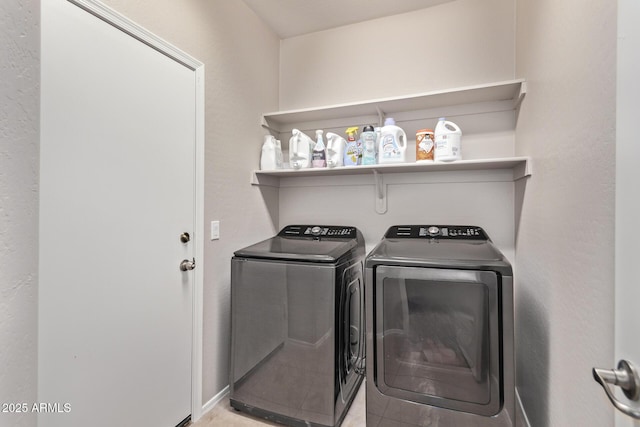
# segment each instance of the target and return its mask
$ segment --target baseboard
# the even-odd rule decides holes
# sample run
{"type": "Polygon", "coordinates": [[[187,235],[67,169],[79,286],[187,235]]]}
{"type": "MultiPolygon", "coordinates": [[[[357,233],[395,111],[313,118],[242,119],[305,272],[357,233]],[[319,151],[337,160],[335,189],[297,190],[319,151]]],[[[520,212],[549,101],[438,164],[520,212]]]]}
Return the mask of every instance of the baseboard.
{"type": "MultiPolygon", "coordinates": [[[[516,427],[531,427],[527,416],[518,392],[516,388],[516,418],[515,422],[516,427]]],[[[202,409],[201,416],[203,416],[210,411],[221,401],[228,395],[229,391],[229,386],[227,386],[223,389],[203,405],[202,409]]]]}
{"type": "Polygon", "coordinates": [[[218,393],[207,402],[203,405],[201,415],[203,416],[210,411],[221,401],[228,395],[229,391],[229,387],[228,385],[218,393]]]}
{"type": "Polygon", "coordinates": [[[523,406],[517,388],[516,390],[516,418],[515,423],[516,427],[531,427],[527,416],[523,406]]]}

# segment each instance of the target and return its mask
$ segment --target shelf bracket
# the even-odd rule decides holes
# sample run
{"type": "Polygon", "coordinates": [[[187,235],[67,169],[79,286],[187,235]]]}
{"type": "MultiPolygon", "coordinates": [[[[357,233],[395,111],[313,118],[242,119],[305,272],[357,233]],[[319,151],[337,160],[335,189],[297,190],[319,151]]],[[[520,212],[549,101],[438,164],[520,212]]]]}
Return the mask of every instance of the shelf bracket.
{"type": "Polygon", "coordinates": [[[383,126],[385,118],[385,116],[383,112],[378,105],[376,108],[378,116],[378,126],[381,127],[383,126]]]}
{"type": "Polygon", "coordinates": [[[277,129],[271,127],[268,122],[264,116],[262,116],[261,119],[261,123],[260,123],[262,128],[267,130],[271,134],[275,136],[278,136],[280,133],[281,132],[277,129]]]}
{"type": "Polygon", "coordinates": [[[373,172],[374,176],[375,188],[375,209],[378,214],[385,214],[387,211],[387,187],[384,183],[383,174],[374,169],[373,172]]]}
{"type": "Polygon", "coordinates": [[[519,108],[527,92],[527,84],[526,82],[522,82],[520,88],[518,96],[515,100],[515,109],[519,108]]]}

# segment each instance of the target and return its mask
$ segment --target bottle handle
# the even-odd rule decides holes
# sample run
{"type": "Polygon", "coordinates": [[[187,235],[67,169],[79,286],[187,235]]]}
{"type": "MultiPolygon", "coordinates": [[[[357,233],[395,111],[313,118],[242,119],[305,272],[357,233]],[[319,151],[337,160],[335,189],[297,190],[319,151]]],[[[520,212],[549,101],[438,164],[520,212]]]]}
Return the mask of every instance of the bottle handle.
{"type": "Polygon", "coordinates": [[[446,121],[444,122],[445,126],[453,128],[455,132],[461,132],[461,130],[455,123],[448,121],[446,121]]]}
{"type": "Polygon", "coordinates": [[[402,138],[398,138],[399,146],[402,150],[405,150],[407,145],[407,139],[406,132],[402,129],[400,129],[399,136],[402,136],[402,138]]]}

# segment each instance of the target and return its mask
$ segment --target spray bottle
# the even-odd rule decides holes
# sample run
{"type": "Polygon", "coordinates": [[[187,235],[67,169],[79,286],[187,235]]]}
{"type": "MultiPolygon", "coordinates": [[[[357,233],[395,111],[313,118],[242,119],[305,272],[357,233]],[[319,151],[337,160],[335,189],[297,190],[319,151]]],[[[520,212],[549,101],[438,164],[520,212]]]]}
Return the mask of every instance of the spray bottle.
{"type": "Polygon", "coordinates": [[[326,148],[323,139],[323,130],[316,130],[316,137],[317,141],[314,148],[312,156],[312,167],[317,168],[321,168],[326,167],[326,148]]]}
{"type": "Polygon", "coordinates": [[[355,166],[361,164],[361,151],[359,147],[356,138],[358,127],[351,127],[346,129],[346,133],[348,136],[347,143],[344,156],[344,166],[355,166]]]}

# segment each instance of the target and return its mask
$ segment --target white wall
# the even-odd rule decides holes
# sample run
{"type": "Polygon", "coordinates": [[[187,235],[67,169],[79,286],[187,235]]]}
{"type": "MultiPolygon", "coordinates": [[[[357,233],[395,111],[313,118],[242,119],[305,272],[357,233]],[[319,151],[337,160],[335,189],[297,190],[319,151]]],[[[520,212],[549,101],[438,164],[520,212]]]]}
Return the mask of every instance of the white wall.
{"type": "MultiPolygon", "coordinates": [[[[515,64],[515,12],[513,0],[458,0],[417,11],[282,40],[281,45],[280,74],[280,109],[285,110],[438,90],[514,79],[515,64]]],[[[482,225],[499,247],[513,260],[514,231],[514,187],[511,176],[488,174],[445,174],[412,174],[408,176],[384,175],[388,186],[388,212],[382,216],[375,212],[374,180],[372,175],[340,177],[333,179],[306,179],[290,178],[281,180],[279,219],[280,227],[292,223],[315,223],[356,225],[363,231],[368,248],[372,248],[390,225],[413,223],[445,223],[482,225]]],[[[466,143],[471,157],[505,157],[514,155],[514,130],[490,135],[485,133],[467,134],[463,125],[463,152],[466,143]]],[[[401,123],[413,144],[409,149],[415,160],[415,129],[436,126],[437,116],[432,122],[401,123]]],[[[289,137],[283,134],[283,143],[289,137]]]]}
{"type": "MultiPolygon", "coordinates": [[[[38,0],[5,0],[0,3],[0,360],[0,403],[35,403],[37,396],[37,297],[38,245],[39,97],[40,16],[38,0]]],[[[17,427],[36,426],[36,414],[25,414],[0,412],[0,425],[17,427]]]]}
{"type": "Polygon", "coordinates": [[[421,10],[287,39],[281,42],[280,85],[280,109],[283,110],[429,91],[512,79],[514,75],[514,0],[457,0],[421,10]]]}
{"type": "Polygon", "coordinates": [[[273,234],[275,230],[272,218],[277,221],[277,200],[274,190],[260,191],[250,186],[250,172],[259,165],[259,148],[264,134],[259,125],[260,113],[277,109],[279,39],[255,15],[243,2],[225,0],[147,1],[107,0],[110,6],[191,55],[205,64],[206,115],[205,182],[205,259],[199,263],[204,269],[203,404],[228,385],[230,298],[230,261],[233,251],[273,234]],[[209,225],[210,220],[220,220],[220,240],[209,241],[209,225]]]}
{"type": "Polygon", "coordinates": [[[608,0],[517,0],[517,76],[527,78],[528,92],[521,108],[516,136],[517,154],[532,156],[534,169],[531,179],[517,187],[517,197],[522,199],[522,213],[517,224],[516,324],[518,388],[532,426],[613,426],[612,410],[601,389],[592,379],[592,366],[611,366],[613,361],[614,211],[615,133],[616,3],[608,0]]]}

